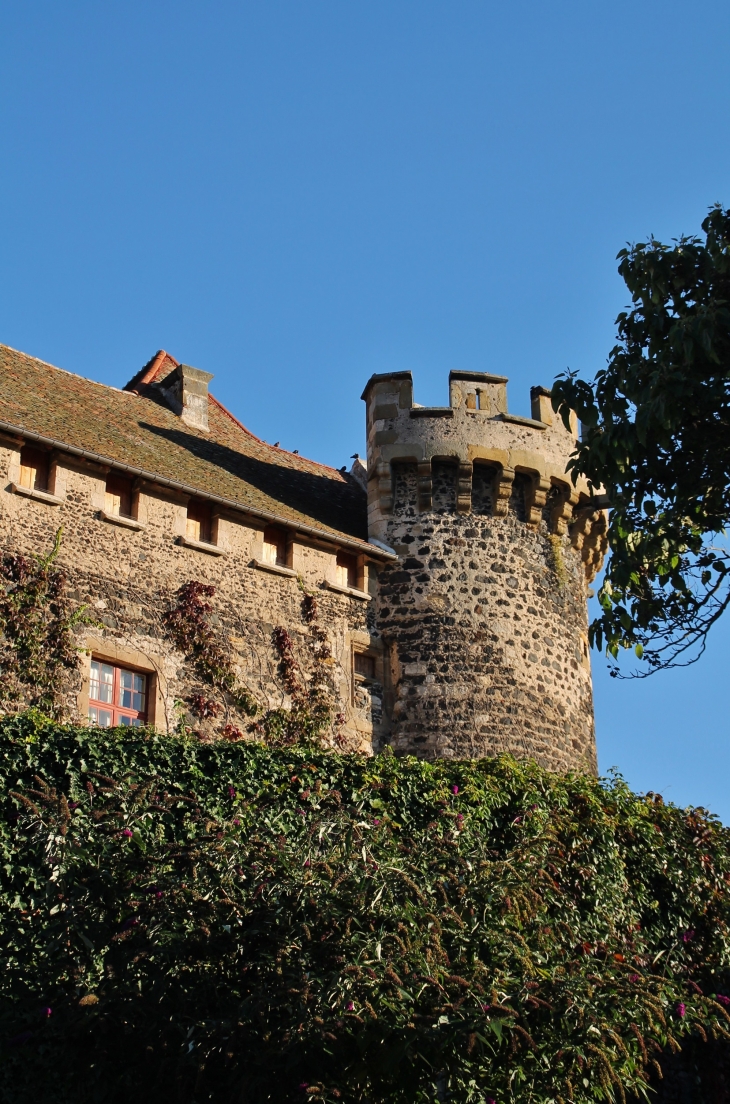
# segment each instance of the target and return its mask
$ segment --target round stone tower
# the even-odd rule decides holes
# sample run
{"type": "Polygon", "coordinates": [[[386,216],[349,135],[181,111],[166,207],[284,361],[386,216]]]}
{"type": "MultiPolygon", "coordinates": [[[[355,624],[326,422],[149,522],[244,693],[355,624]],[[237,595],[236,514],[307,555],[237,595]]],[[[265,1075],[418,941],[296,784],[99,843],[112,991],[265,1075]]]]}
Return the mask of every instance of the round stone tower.
{"type": "Polygon", "coordinates": [[[399,561],[380,571],[374,616],[386,653],[385,709],[390,721],[390,742],[396,752],[429,757],[482,757],[505,751],[534,758],[552,770],[597,771],[587,624],[587,588],[601,566],[605,550],[606,514],[591,507],[587,485],[573,486],[564,469],[576,442],[577,421],[569,432],[553,413],[548,390],[532,388],[532,419],[507,413],[506,377],[452,370],[449,406],[428,408],[414,404],[411,372],[372,375],[363,395],[367,408],[369,538],[395,549],[399,561]]]}

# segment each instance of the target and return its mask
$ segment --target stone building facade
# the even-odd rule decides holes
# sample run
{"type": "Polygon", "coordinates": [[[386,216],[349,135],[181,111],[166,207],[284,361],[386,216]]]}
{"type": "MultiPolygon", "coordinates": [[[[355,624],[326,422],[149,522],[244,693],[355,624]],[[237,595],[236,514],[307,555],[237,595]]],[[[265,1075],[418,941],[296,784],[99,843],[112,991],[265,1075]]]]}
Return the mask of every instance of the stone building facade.
{"type": "Polygon", "coordinates": [[[366,387],[368,460],[338,471],[259,440],[209,393],[210,375],[160,352],[121,389],[100,385],[0,345],[0,547],[4,555],[37,554],[49,549],[60,526],[63,530],[58,562],[67,577],[70,598],[94,620],[76,628],[80,665],[69,679],[64,704],[68,717],[100,724],[147,723],[169,732],[185,724],[205,739],[256,734],[255,721],[230,700],[211,712],[198,706],[209,690],[164,625],[181,586],[194,580],[215,588],[209,622],[239,682],[257,703],[259,714],[292,706],[292,696],[274,640],[284,629],[304,687],[324,669],[333,703],[329,738],[341,747],[368,752],[390,743],[397,753],[456,756],[492,755],[502,750],[533,756],[549,767],[596,770],[586,616],[586,587],[600,565],[606,517],[591,507],[587,487],[573,488],[564,470],[575,439],[553,417],[547,392],[534,389],[532,420],[508,415],[504,378],[452,372],[449,407],[428,410],[413,403],[410,373],[374,376],[366,387]]]}

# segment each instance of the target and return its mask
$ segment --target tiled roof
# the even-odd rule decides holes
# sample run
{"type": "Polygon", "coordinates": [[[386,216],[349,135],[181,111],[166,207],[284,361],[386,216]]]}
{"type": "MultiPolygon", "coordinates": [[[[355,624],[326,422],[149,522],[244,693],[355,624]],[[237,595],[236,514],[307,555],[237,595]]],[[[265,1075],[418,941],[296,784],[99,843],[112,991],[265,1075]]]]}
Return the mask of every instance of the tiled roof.
{"type": "Polygon", "coordinates": [[[0,421],[106,458],[120,465],[126,465],[237,503],[254,514],[274,515],[290,525],[314,528],[332,536],[367,541],[366,496],[360,485],[345,473],[266,444],[240,424],[219,402],[209,395],[209,433],[189,426],[167,407],[151,380],[166,375],[178,362],[162,351],[120,391],[55,367],[0,344],[0,421]]]}

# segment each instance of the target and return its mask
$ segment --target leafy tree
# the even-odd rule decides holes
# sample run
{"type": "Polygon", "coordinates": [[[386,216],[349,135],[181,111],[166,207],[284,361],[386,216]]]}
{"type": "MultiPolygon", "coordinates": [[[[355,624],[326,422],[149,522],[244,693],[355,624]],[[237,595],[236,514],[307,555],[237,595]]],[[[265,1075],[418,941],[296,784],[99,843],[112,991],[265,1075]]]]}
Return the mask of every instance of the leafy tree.
{"type": "Polygon", "coordinates": [[[592,642],[616,661],[622,649],[633,649],[647,664],[642,673],[695,661],[704,651],[708,631],[730,604],[730,552],[723,533],[730,517],[730,211],[715,205],[701,225],[706,238],[682,237],[669,246],[652,239],[621,250],[619,270],[631,294],[632,306],[617,317],[618,339],[605,366],[589,384],[569,370],[553,387],[553,405],[567,425],[571,407],[583,421],[584,437],[570,463],[575,480],[581,474],[612,509],[609,530],[610,559],[599,595],[602,611],[591,627],[592,642]]]}

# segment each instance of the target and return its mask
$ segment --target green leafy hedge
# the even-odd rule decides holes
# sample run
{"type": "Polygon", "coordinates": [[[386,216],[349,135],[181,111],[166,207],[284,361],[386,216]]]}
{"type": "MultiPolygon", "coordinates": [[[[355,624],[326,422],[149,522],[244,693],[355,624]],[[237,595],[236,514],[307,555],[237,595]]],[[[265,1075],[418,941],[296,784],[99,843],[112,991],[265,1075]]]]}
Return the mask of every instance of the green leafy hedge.
{"type": "Polygon", "coordinates": [[[511,758],[470,762],[344,756],[303,749],[270,750],[255,744],[200,744],[134,730],[106,731],[60,726],[31,713],[0,721],[0,772],[2,776],[0,1099],[4,1102],[292,1102],[312,1100],[392,1104],[423,1102],[594,1101],[641,1094],[663,1053],[700,1043],[716,1048],[730,1037],[730,949],[729,930],[730,832],[700,810],[683,810],[630,792],[623,782],[554,775],[511,758]]]}

